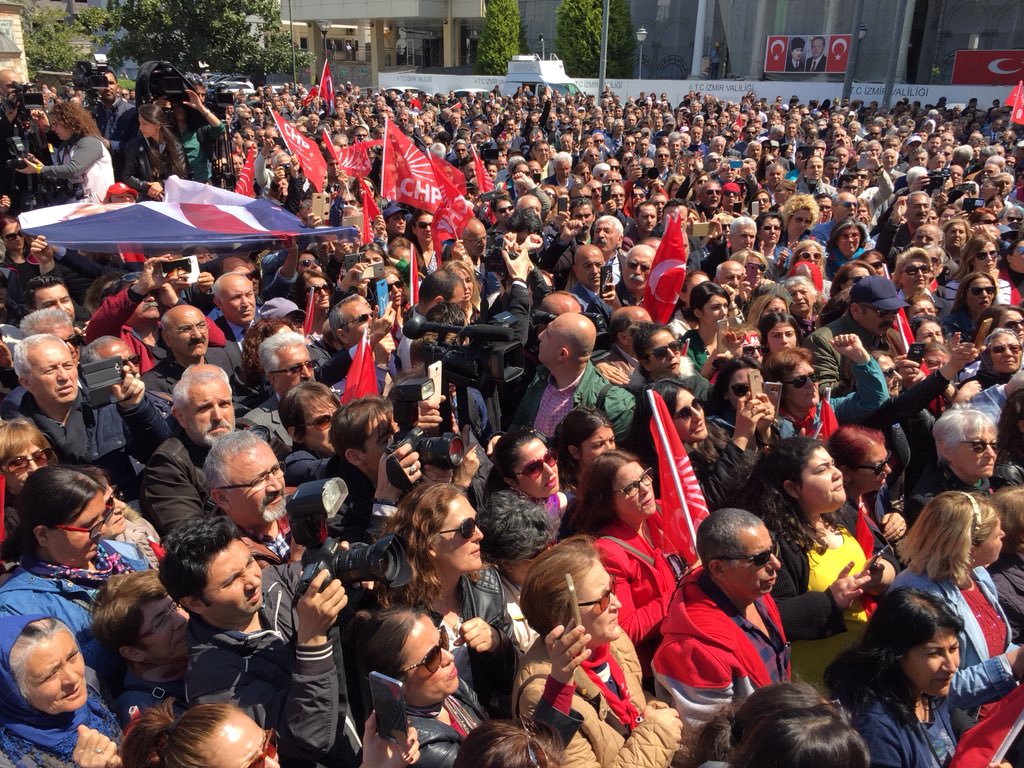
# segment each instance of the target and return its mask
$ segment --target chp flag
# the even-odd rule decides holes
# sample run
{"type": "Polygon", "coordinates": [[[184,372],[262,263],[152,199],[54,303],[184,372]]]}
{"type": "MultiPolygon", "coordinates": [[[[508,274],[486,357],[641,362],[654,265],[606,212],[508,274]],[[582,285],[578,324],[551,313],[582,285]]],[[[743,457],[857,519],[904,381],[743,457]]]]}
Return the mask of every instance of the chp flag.
{"type": "Polygon", "coordinates": [[[323,192],[327,170],[325,161],[319,146],[314,143],[297,131],[294,125],[283,118],[279,113],[272,112],[278,129],[288,149],[297,159],[306,177],[317,192],[323,192]]]}
{"type": "Polygon", "coordinates": [[[383,147],[381,197],[434,213],[443,203],[443,194],[430,158],[411,141],[392,121],[387,120],[383,147]]]}

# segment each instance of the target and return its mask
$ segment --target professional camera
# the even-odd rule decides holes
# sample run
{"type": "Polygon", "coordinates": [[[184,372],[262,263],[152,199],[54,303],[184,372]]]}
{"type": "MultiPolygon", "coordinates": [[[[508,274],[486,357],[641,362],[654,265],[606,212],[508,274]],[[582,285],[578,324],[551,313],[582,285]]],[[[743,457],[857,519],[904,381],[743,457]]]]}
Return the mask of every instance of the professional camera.
{"type": "Polygon", "coordinates": [[[186,76],[168,62],[162,61],[148,61],[141,65],[136,81],[136,105],[140,106],[164,98],[174,103],[186,103],[188,99],[188,82],[186,76]]]}
{"type": "Polygon", "coordinates": [[[348,489],[344,482],[338,478],[303,483],[288,500],[286,506],[294,541],[306,548],[302,560],[302,570],[298,594],[304,594],[316,574],[325,569],[335,578],[350,586],[365,581],[381,581],[392,587],[404,586],[411,578],[412,572],[401,538],[388,534],[372,544],[354,543],[347,549],[342,549],[337,539],[327,537],[327,521],[336,515],[347,497],[348,489]]]}
{"type": "Polygon", "coordinates": [[[206,107],[216,114],[221,117],[225,117],[227,108],[234,106],[234,94],[227,90],[227,85],[216,85],[206,91],[205,100],[206,107]]]}
{"type": "Polygon", "coordinates": [[[950,176],[950,170],[946,168],[939,171],[930,172],[927,177],[929,181],[925,191],[933,192],[942,188],[950,176]]]}
{"type": "Polygon", "coordinates": [[[109,84],[106,75],[110,71],[106,61],[106,57],[101,54],[95,54],[95,61],[83,60],[76,62],[72,70],[72,81],[76,88],[86,91],[94,95],[101,90],[107,88],[109,84]]]}
{"type": "Polygon", "coordinates": [[[403,334],[410,339],[418,339],[427,333],[437,333],[440,338],[451,334],[455,336],[454,341],[426,343],[421,348],[424,361],[428,364],[438,361],[442,362],[446,376],[454,384],[478,388],[495,383],[509,384],[524,374],[523,346],[515,340],[514,327],[517,319],[509,313],[505,312],[494,316],[490,324],[475,324],[462,327],[428,322],[418,315],[411,316],[403,325],[403,334]],[[471,340],[467,346],[460,343],[463,338],[471,340]]]}
{"type": "Polygon", "coordinates": [[[7,138],[7,145],[10,152],[13,157],[6,161],[6,168],[10,170],[25,168],[28,162],[27,157],[29,153],[22,138],[17,136],[7,138]]]}
{"type": "Polygon", "coordinates": [[[27,110],[38,109],[44,108],[45,104],[43,94],[37,85],[32,83],[27,83],[23,84],[15,81],[10,84],[7,99],[12,104],[16,103],[27,110]]]}

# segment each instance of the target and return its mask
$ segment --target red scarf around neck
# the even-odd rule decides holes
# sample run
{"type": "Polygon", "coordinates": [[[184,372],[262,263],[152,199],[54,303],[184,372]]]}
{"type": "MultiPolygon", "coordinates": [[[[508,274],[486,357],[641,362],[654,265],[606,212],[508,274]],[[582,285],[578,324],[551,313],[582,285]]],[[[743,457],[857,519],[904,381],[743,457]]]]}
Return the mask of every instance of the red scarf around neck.
{"type": "Polygon", "coordinates": [[[629,733],[642,721],[641,714],[632,701],[627,688],[623,671],[609,651],[610,645],[606,644],[594,651],[590,659],[583,662],[582,666],[587,675],[600,691],[619,720],[629,733]],[[595,671],[607,662],[611,677],[621,695],[616,695],[601,679],[595,671]]]}

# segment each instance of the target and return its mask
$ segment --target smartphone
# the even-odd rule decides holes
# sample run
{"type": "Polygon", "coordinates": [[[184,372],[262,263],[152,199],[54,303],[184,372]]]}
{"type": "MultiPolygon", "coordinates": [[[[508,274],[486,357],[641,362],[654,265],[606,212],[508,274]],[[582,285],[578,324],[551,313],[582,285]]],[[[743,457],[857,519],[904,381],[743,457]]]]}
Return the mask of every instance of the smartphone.
{"type": "Polygon", "coordinates": [[[797,148],[796,152],[796,156],[805,160],[809,158],[814,155],[814,150],[813,146],[807,145],[802,145],[797,148]]]}
{"type": "Polygon", "coordinates": [[[695,222],[692,226],[692,233],[694,237],[706,238],[709,234],[710,222],[695,222]]]}
{"type": "Polygon", "coordinates": [[[778,382],[763,382],[763,391],[768,395],[769,399],[776,411],[779,409],[781,401],[782,383],[778,382]]]}
{"type": "Polygon", "coordinates": [[[568,197],[564,196],[559,196],[557,199],[557,213],[563,213],[568,211],[568,205],[569,201],[568,197]]]}
{"type": "Polygon", "coordinates": [[[491,202],[500,198],[506,192],[502,189],[497,189],[483,193],[478,197],[482,202],[491,202]]]}
{"type": "Polygon", "coordinates": [[[499,157],[499,150],[496,148],[485,148],[482,153],[482,159],[486,162],[490,162],[497,161],[499,157]]]}
{"type": "Polygon", "coordinates": [[[741,169],[743,166],[743,161],[738,159],[729,159],[729,166],[734,169],[741,169]]]}
{"type": "Polygon", "coordinates": [[[95,408],[114,402],[113,387],[120,384],[124,378],[123,362],[119,355],[89,363],[82,363],[80,367],[81,376],[84,383],[88,400],[91,406],[95,408]]]}
{"type": "Polygon", "coordinates": [[[756,200],[751,202],[750,206],[751,208],[751,216],[755,219],[759,217],[761,212],[760,205],[759,201],[756,200]]]}
{"type": "Polygon", "coordinates": [[[573,579],[571,574],[566,573],[565,577],[567,588],[570,598],[572,613],[573,626],[566,627],[566,632],[577,626],[582,626],[582,620],[579,608],[577,595],[573,579]]]}
{"type": "Polygon", "coordinates": [[[752,257],[747,259],[746,268],[746,280],[752,288],[757,285],[759,281],[761,273],[758,268],[760,264],[757,260],[752,257]]]}
{"type": "Polygon", "coordinates": [[[737,214],[742,214],[743,210],[743,203],[740,201],[736,201],[738,202],[733,203],[733,212],[737,214]]]}
{"type": "Polygon", "coordinates": [[[378,280],[384,277],[384,266],[383,262],[376,262],[365,268],[360,277],[360,279],[367,280],[378,280]]]}
{"type": "Polygon", "coordinates": [[[161,265],[162,274],[166,277],[178,278],[185,277],[190,285],[198,281],[199,275],[199,268],[198,259],[195,255],[163,262],[161,265]]]}
{"type": "Polygon", "coordinates": [[[979,208],[984,207],[984,200],[980,198],[963,198],[963,212],[969,212],[979,208]]]}
{"type": "Polygon", "coordinates": [[[649,167],[645,173],[645,178],[653,180],[659,178],[660,175],[658,169],[655,167],[649,167]]]}
{"type": "Polygon", "coordinates": [[[990,330],[993,323],[993,318],[988,318],[983,321],[979,327],[974,340],[974,346],[980,348],[983,344],[990,330]]]}
{"type": "Polygon", "coordinates": [[[377,672],[369,672],[369,687],[373,707],[377,720],[377,733],[380,737],[393,743],[404,744],[408,736],[409,725],[404,692],[404,684],[400,681],[377,672]]]}
{"type": "Polygon", "coordinates": [[[748,384],[751,396],[757,396],[762,394],[764,382],[761,372],[753,369],[750,369],[748,375],[748,384]]]}
{"type": "Polygon", "coordinates": [[[360,251],[356,251],[345,256],[344,267],[345,272],[347,272],[355,267],[364,257],[364,252],[360,251]]]}
{"type": "Polygon", "coordinates": [[[728,318],[723,318],[717,322],[717,350],[720,354],[725,348],[725,335],[729,328],[729,322],[728,318]]]}
{"type": "Polygon", "coordinates": [[[907,358],[920,364],[922,361],[926,345],[923,343],[912,343],[908,349],[907,358]]]}
{"type": "Polygon", "coordinates": [[[605,292],[609,284],[611,284],[613,277],[613,269],[611,264],[607,264],[601,267],[599,293],[599,295],[603,295],[605,292]]]}
{"type": "Polygon", "coordinates": [[[314,216],[325,222],[328,217],[330,205],[327,194],[318,192],[314,192],[312,196],[312,209],[314,216]]]}
{"type": "Polygon", "coordinates": [[[605,203],[609,201],[611,197],[610,186],[612,185],[609,183],[602,184],[601,198],[601,202],[605,203]]]}
{"type": "Polygon", "coordinates": [[[382,278],[375,281],[375,290],[377,305],[377,314],[378,318],[382,318],[387,311],[390,301],[388,284],[386,279],[382,278]]]}
{"type": "Polygon", "coordinates": [[[426,367],[427,377],[433,382],[434,392],[437,394],[443,394],[442,383],[442,374],[443,366],[441,361],[435,361],[426,367]]]}

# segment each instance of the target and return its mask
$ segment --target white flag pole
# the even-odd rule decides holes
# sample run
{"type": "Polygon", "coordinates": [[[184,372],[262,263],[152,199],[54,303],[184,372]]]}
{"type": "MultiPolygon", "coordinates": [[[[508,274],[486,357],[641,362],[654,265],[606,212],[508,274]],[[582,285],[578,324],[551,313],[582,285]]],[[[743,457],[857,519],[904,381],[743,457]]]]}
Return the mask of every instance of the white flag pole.
{"type": "MultiPolygon", "coordinates": [[[[670,465],[672,480],[681,505],[681,509],[694,550],[696,553],[696,531],[689,513],[688,507],[676,464],[673,460],[670,465]]],[[[662,456],[673,456],[667,435],[665,426],[662,421],[660,413],[656,403],[654,390],[648,389],[647,394],[653,417],[656,425],[659,441],[662,447],[662,456]]]]}

